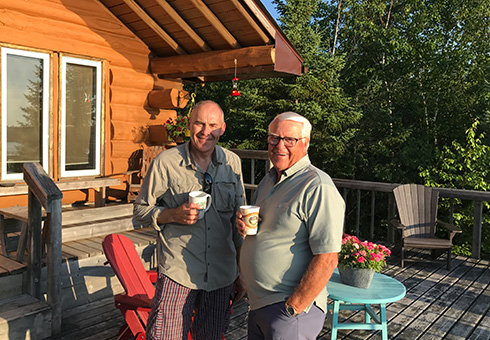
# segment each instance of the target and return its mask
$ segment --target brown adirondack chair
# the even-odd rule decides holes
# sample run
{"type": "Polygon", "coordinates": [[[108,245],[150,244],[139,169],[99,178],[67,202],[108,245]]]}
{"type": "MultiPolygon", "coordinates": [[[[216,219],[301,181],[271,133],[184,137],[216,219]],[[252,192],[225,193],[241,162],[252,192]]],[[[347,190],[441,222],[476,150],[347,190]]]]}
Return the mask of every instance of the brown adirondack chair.
{"type": "Polygon", "coordinates": [[[151,162],[158,154],[166,149],[165,146],[148,146],[143,149],[141,160],[141,165],[139,170],[128,171],[126,174],[128,175],[128,200],[133,202],[139,192],[141,188],[141,184],[149,168],[151,162]]]}
{"type": "Polygon", "coordinates": [[[397,247],[400,247],[401,267],[404,267],[404,250],[408,248],[430,249],[434,258],[442,252],[447,252],[447,269],[450,270],[451,266],[451,255],[452,239],[456,233],[462,233],[459,228],[451,224],[443,222],[437,220],[438,196],[438,191],[430,187],[414,184],[405,184],[397,187],[393,190],[398,212],[399,220],[394,219],[390,222],[391,226],[401,231],[401,238],[397,247]],[[444,227],[448,233],[447,238],[442,238],[436,237],[436,230],[437,226],[444,227]]]}

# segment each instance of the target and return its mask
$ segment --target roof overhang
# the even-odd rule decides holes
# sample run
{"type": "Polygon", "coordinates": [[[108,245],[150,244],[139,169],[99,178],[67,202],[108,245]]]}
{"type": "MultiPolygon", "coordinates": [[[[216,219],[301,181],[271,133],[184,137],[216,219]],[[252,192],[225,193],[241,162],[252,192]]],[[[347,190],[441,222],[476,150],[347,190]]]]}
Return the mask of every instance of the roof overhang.
{"type": "Polygon", "coordinates": [[[230,80],[236,74],[241,79],[263,78],[301,75],[304,71],[303,60],[262,4],[257,0],[149,0],[136,2],[135,0],[99,0],[148,46],[152,52],[150,63],[151,72],[164,79],[179,79],[185,82],[200,82],[230,80]]]}

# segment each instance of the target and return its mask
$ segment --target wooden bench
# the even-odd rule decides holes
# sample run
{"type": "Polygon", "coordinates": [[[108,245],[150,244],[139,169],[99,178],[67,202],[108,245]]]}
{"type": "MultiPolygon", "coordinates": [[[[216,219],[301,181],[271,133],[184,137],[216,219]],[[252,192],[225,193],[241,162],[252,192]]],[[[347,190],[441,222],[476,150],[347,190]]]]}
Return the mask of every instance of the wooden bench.
{"type": "MultiPolygon", "coordinates": [[[[64,242],[98,236],[105,235],[114,228],[122,230],[131,230],[140,226],[132,226],[132,204],[118,204],[101,207],[87,207],[69,208],[62,211],[62,240],[64,242]]],[[[8,230],[4,229],[3,219],[7,218],[20,221],[22,225],[20,232],[13,233],[18,237],[18,241],[16,253],[16,260],[22,262],[26,246],[28,212],[26,207],[17,206],[8,208],[0,209],[0,229],[2,229],[2,233],[0,233],[0,241],[2,249],[1,255],[9,256],[8,251],[7,236],[8,230]]],[[[42,217],[46,217],[45,210],[42,217]]]]}
{"type": "MultiPolygon", "coordinates": [[[[27,229],[28,213],[28,207],[24,206],[16,206],[0,209],[0,243],[2,255],[8,256],[6,235],[8,232],[5,228],[5,219],[12,219],[21,221],[22,225],[19,236],[19,240],[17,248],[17,260],[22,261],[25,245],[27,229]]],[[[105,204],[105,192],[107,187],[120,185],[120,179],[116,178],[95,178],[91,179],[84,179],[68,181],[61,181],[56,183],[57,187],[62,191],[69,191],[91,189],[95,190],[95,207],[103,207],[105,204]]],[[[0,196],[24,195],[28,193],[28,186],[24,184],[7,187],[0,187],[0,196]]]]}
{"type": "MultiPolygon", "coordinates": [[[[80,179],[78,180],[63,181],[55,182],[60,191],[70,191],[92,189],[95,191],[95,206],[104,206],[106,195],[106,188],[112,186],[116,186],[120,185],[120,179],[116,178],[105,178],[80,179]]],[[[23,195],[28,194],[28,188],[27,184],[17,184],[13,186],[0,187],[0,196],[4,196],[23,195]]]]}

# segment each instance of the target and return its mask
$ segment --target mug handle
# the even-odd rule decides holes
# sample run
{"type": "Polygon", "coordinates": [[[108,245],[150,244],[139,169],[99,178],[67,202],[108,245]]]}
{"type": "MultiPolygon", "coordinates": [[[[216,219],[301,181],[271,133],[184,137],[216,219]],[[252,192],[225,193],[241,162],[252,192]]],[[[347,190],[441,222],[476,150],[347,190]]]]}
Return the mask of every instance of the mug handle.
{"type": "Polygon", "coordinates": [[[208,193],[206,197],[207,201],[207,204],[205,209],[201,210],[203,213],[208,211],[211,205],[212,199],[211,195],[209,194],[208,193]]]}

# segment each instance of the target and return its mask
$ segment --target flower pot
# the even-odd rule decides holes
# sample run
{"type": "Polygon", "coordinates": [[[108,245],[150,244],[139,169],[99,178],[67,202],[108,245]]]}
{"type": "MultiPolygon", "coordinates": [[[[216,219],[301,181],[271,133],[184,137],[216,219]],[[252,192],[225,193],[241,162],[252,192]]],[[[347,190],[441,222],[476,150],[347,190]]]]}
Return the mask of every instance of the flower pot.
{"type": "Polygon", "coordinates": [[[354,268],[346,266],[339,265],[338,267],[341,280],[343,283],[352,286],[366,289],[370,286],[375,270],[373,269],[368,269],[354,268]]]}

